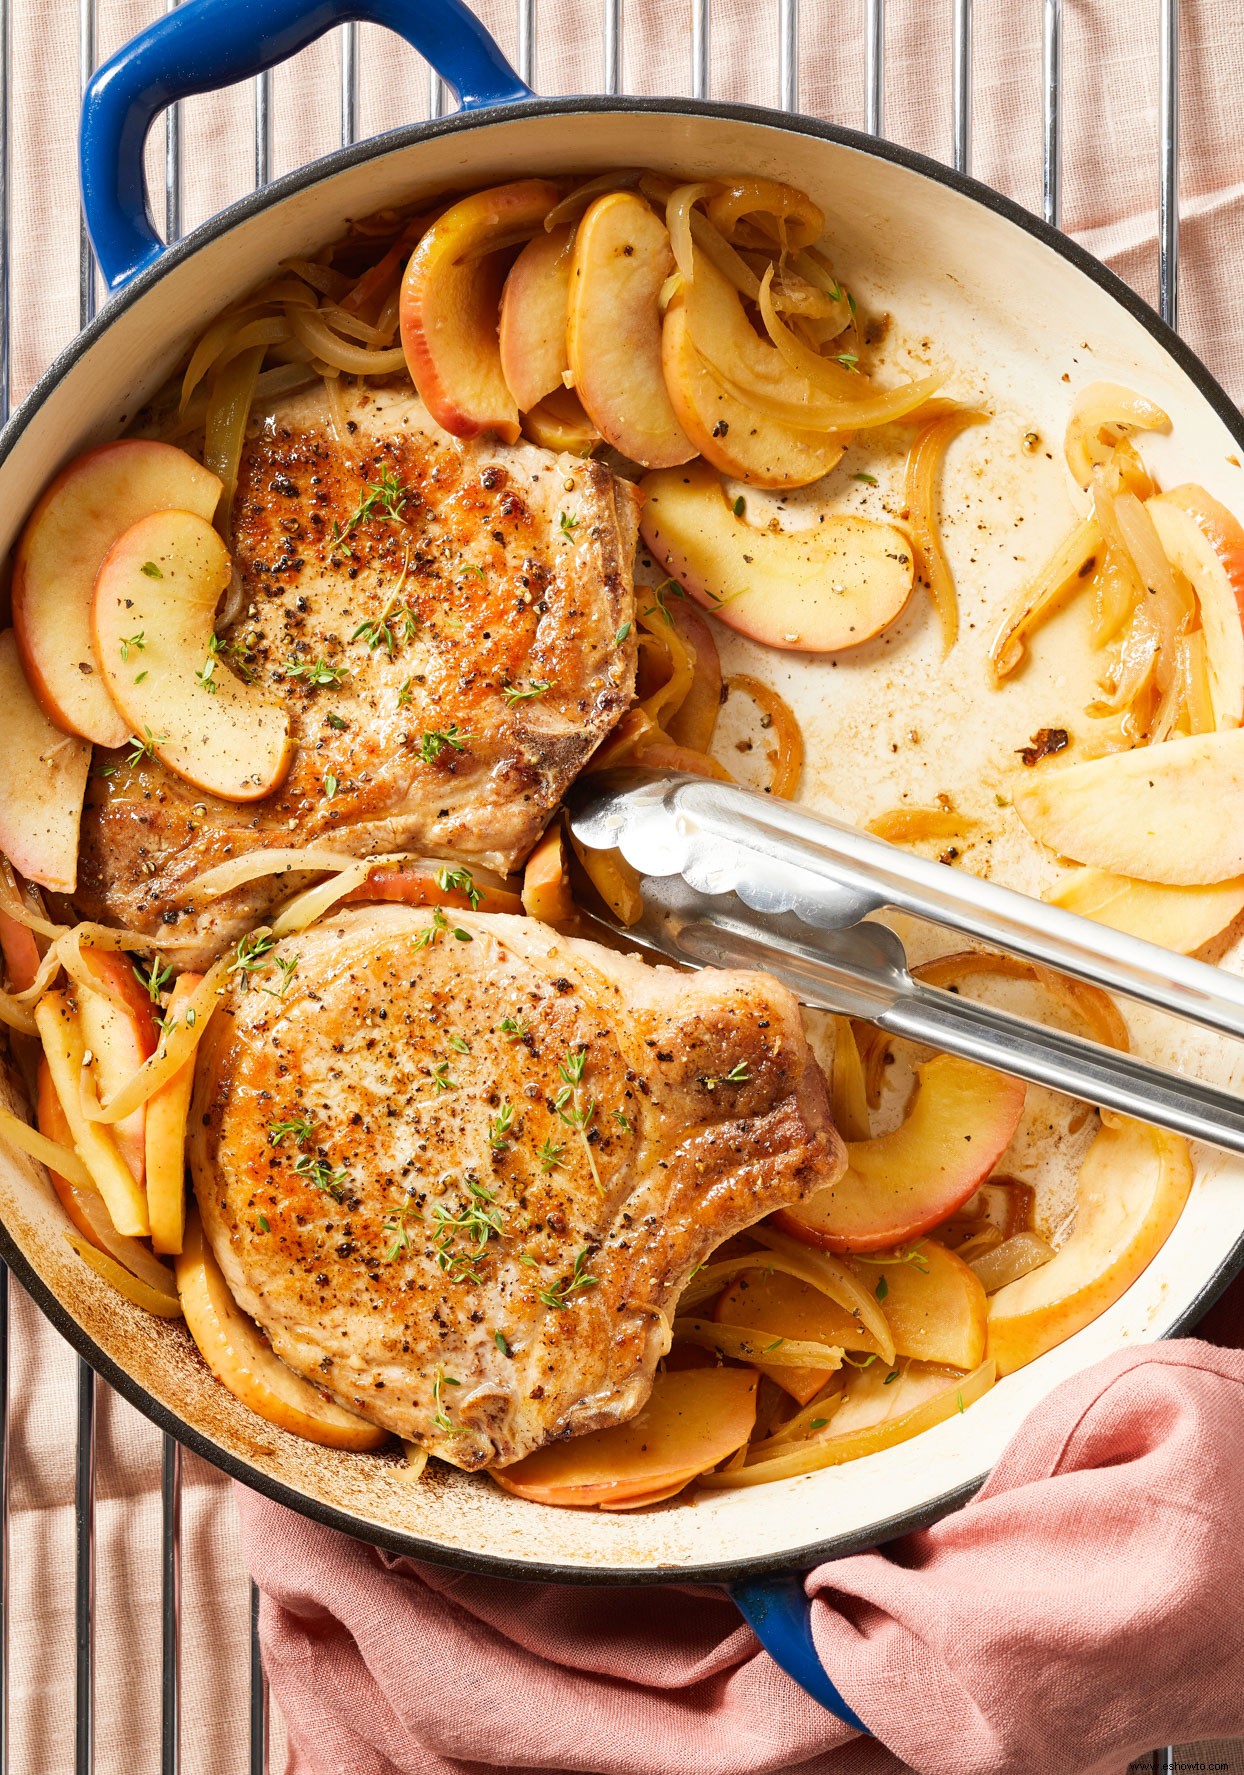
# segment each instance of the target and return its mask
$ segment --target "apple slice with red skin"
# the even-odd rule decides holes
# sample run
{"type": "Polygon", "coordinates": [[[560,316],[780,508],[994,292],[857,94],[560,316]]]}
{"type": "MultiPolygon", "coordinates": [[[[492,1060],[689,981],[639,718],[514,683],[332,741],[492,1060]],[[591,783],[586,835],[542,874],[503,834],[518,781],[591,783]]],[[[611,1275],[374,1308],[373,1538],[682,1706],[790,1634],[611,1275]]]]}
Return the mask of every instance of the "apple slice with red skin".
{"type": "Polygon", "coordinates": [[[576,394],[594,426],[611,446],[644,467],[659,468],[687,462],[696,452],[671,403],[662,366],[660,299],[662,287],[675,267],[667,230],[642,198],[633,192],[617,191],[598,198],[585,213],[576,233],[567,310],[567,350],[576,394]]]}
{"type": "Polygon", "coordinates": [[[780,1210],[772,1219],[782,1230],[804,1242],[842,1252],[872,1252],[900,1246],[953,1214],[991,1172],[1015,1134],[1023,1110],[1026,1086],[1020,1081],[953,1056],[939,1055],[919,1067],[916,1095],[905,1121],[889,1134],[847,1145],[848,1167],[838,1182],[818,1191],[797,1207],[780,1210]]]}
{"type": "Polygon", "coordinates": [[[24,992],[33,984],[41,958],[33,932],[6,911],[0,908],[0,950],[3,954],[6,977],[11,991],[24,992]]]}
{"type": "Polygon", "coordinates": [[[442,887],[437,877],[446,871],[426,862],[383,864],[371,872],[366,881],[343,897],[341,904],[384,902],[395,902],[417,906],[445,906],[491,913],[522,913],[523,907],[519,893],[502,884],[484,880],[478,872],[450,869],[449,874],[467,877],[467,886],[442,887]]]}
{"type": "Polygon", "coordinates": [[[604,1508],[658,1501],[727,1457],[747,1441],[755,1422],[756,1375],[748,1368],[695,1368],[657,1373],[648,1401],[629,1422],[552,1444],[504,1468],[490,1469],[491,1476],[504,1490],[531,1501],[553,1505],[604,1508]]]}
{"type": "Polygon", "coordinates": [[[682,426],[703,457],[726,475],[758,487],[775,488],[809,484],[829,473],[841,458],[853,434],[825,428],[825,396],[787,364],[772,343],[760,337],[746,315],[739,292],[699,248],[693,249],[694,277],[667,306],[662,335],[662,366],[669,394],[682,426]],[[808,415],[806,430],[776,417],[749,394],[759,390],[808,415]],[[733,369],[739,382],[728,380],[733,369]]]}
{"type": "Polygon", "coordinates": [[[46,714],[60,729],[106,747],[122,746],[130,732],[100,676],[91,638],[90,611],[94,582],[105,555],[126,529],[151,512],[176,509],[197,512],[205,521],[213,517],[221,491],[220,479],[179,448],[153,440],[120,440],[86,452],[63,469],[43,494],[27,522],[15,552],[12,598],[14,628],[27,680],[46,714]]]}
{"type": "Polygon", "coordinates": [[[566,342],[566,315],[575,229],[569,224],[536,234],[522,249],[507,275],[501,299],[498,335],[502,369],[510,391],[521,412],[527,413],[552,393],[564,390],[563,374],[570,368],[566,342]]]}
{"type": "Polygon", "coordinates": [[[534,235],[560,197],[556,186],[545,180],[529,179],[489,188],[450,205],[422,235],[406,267],[400,295],[400,332],[408,367],[417,390],[435,421],[453,435],[468,439],[489,431],[508,444],[519,437],[519,406],[506,381],[497,331],[506,266],[500,254],[534,235]]]}
{"type": "Polygon", "coordinates": [[[233,1395],[264,1419],[289,1433],[324,1446],[358,1452],[376,1450],[390,1441],[389,1434],[328,1398],[277,1358],[256,1325],[238,1307],[203,1233],[197,1211],[188,1216],[183,1248],[174,1261],[178,1291],[188,1329],[211,1372],[233,1395]]]}
{"type": "Polygon", "coordinates": [[[0,706],[4,711],[4,765],[0,775],[0,848],[23,876],[57,892],[71,893],[75,890],[81,814],[91,757],[90,743],[70,736],[53,724],[30,690],[19,656],[14,630],[0,633],[0,706]]]}
{"type": "Polygon", "coordinates": [[[293,753],[287,711],[223,666],[211,648],[217,606],[231,576],[230,558],[216,530],[194,513],[175,511],[154,514],[135,523],[112,547],[99,572],[92,603],[93,633],[101,672],[131,731],[171,770],[196,787],[230,801],[249,802],[265,797],[285,779],[293,753]],[[135,652],[132,636],[143,635],[143,651],[135,652]]]}
{"type": "Polygon", "coordinates": [[[808,529],[786,532],[758,528],[736,513],[716,472],[704,461],[648,475],[642,483],[641,535],[665,570],[724,625],[767,645],[796,652],[835,652],[861,644],[891,624],[906,605],[915,581],[911,546],[897,529],[856,515],[827,514],[823,523],[808,529]]]}
{"type": "MultiPolygon", "coordinates": [[[[129,956],[121,952],[81,947],[80,953],[87,970],[99,983],[99,991],[79,990],[78,1009],[84,1041],[93,1058],[92,1070],[98,1096],[105,1103],[123,1087],[157,1048],[159,1036],[151,999],[135,977],[129,956]]],[[[117,1147],[140,1188],[144,1183],[146,1109],[141,1107],[113,1127],[117,1147]]]]}
{"type": "Polygon", "coordinates": [[[987,1347],[1001,1374],[1011,1373],[1065,1340],[1112,1306],[1144,1271],[1166,1241],[1186,1203],[1194,1176],[1188,1145],[1180,1136],[1120,1117],[1100,1130],[1083,1162],[1078,1183],[1075,1218],[1070,1237],[1051,1260],[990,1296],[987,1347]]]}
{"type": "Polygon", "coordinates": [[[844,455],[850,434],[799,430],[763,412],[729,387],[700,354],[692,337],[687,308],[678,295],[668,305],[662,329],[662,369],[669,396],[679,422],[697,452],[724,474],[756,487],[774,489],[809,485],[830,473],[844,455]]]}
{"type": "Polygon", "coordinates": [[[1210,694],[1216,728],[1237,727],[1244,721],[1244,529],[1235,516],[1200,485],[1184,484],[1147,500],[1146,508],[1155,525],[1163,549],[1172,565],[1186,577],[1196,594],[1205,638],[1210,694]]]}

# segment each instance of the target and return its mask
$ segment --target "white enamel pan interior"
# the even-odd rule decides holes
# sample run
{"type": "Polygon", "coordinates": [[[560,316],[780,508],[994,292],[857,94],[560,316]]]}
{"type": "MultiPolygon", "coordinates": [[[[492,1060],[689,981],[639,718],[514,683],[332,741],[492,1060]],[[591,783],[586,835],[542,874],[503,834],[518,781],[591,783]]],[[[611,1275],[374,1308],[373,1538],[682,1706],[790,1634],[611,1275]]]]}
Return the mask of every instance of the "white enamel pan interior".
{"type": "MultiPolygon", "coordinates": [[[[217,310],[269,275],[282,257],[309,252],[340,233],[346,219],[452,187],[476,187],[521,176],[644,165],[694,176],[742,170],[794,182],[825,207],[839,271],[874,310],[889,310],[913,352],[959,372],[954,392],[980,391],[1011,425],[975,442],[963,459],[1013,527],[1024,428],[1060,440],[1071,386],[1101,375],[1136,385],[1165,405],[1175,423],[1156,460],[1164,480],[1199,479],[1236,510],[1244,509],[1244,428],[1222,391],[1153,314],[1095,263],[1000,198],[898,149],[778,113],[671,102],[529,102],[387,136],[280,181],[186,239],[126,290],[50,371],[7,430],[0,460],[0,552],[7,553],[40,489],[75,452],[119,432],[217,310]]],[[[523,1502],[437,1465],[415,1486],[398,1459],[327,1452],[261,1423],[211,1379],[183,1329],[145,1317],[87,1271],[64,1241],[62,1213],[37,1170],[0,1157],[0,1247],[15,1273],[78,1350],[157,1424],[247,1483],[320,1520],[402,1553],[517,1576],[627,1582],[724,1579],[807,1565],[922,1524],[972,1493],[1029,1411],[1057,1384],[1118,1347],[1166,1335],[1193,1322],[1244,1260],[1244,1176],[1239,1165],[1201,1154],[1195,1190],[1176,1232],[1142,1278],[1099,1320],[1001,1385],[967,1412],[899,1448],[780,1484],[629,1514],[558,1511],[523,1502]]],[[[895,637],[888,676],[877,651],[841,672],[782,656],[768,674],[791,692],[805,719],[811,761],[803,796],[812,806],[852,807],[830,751],[836,696],[859,711],[854,758],[863,776],[885,770],[881,738],[911,719],[903,700],[918,698],[931,745],[958,749],[960,774],[973,768],[970,736],[982,719],[951,675],[927,669],[937,653],[906,631],[895,637]]],[[[994,529],[992,570],[1013,586],[1069,524],[1072,511],[1056,445],[1025,474],[1023,547],[994,529]]],[[[1233,1081],[1240,1057],[1209,1045],[1209,1069],[1221,1085],[1233,1081]]],[[[1038,672],[1031,709],[1020,703],[1019,727],[1038,715],[1041,684],[1058,682],[1057,656],[1038,672]]],[[[968,542],[952,528],[951,551],[962,562],[968,542]]],[[[1198,1044],[1175,1045],[1166,1056],[1189,1060],[1198,1044]]]]}

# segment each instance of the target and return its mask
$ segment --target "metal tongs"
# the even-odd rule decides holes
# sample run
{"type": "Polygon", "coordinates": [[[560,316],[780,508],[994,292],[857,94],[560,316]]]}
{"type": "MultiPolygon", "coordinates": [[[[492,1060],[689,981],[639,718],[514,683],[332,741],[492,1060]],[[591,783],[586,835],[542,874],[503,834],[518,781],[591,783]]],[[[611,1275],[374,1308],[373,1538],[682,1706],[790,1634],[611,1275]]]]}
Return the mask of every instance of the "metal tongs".
{"type": "Polygon", "coordinates": [[[622,769],[580,779],[566,799],[572,832],[581,845],[594,850],[617,850],[640,874],[644,912],[624,937],[690,966],[761,967],[788,985],[803,1003],[867,1020],[894,1033],[1236,1152],[1244,1154],[1244,1104],[1227,1092],[1095,1042],[1038,1024],[912,978],[900,936],[870,916],[887,910],[905,913],[1229,1036],[1244,1039],[1244,980],[995,884],[920,858],[855,828],[736,786],[698,777],[622,769]]]}

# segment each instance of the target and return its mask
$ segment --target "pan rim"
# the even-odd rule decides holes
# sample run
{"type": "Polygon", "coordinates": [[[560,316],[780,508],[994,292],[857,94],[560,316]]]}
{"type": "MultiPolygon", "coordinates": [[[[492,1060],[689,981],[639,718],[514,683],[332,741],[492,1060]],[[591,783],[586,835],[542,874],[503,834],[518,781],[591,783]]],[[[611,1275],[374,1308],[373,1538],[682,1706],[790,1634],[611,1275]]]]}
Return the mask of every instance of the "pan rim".
{"type": "MultiPolygon", "coordinates": [[[[109,331],[113,321],[147,296],[171,272],[251,218],[347,170],[435,138],[530,118],[587,115],[658,115],[732,122],[811,137],[879,159],[958,193],[1030,235],[1092,281],[1148,332],[1204,399],[1236,442],[1244,449],[1244,416],[1202,361],[1155,310],[1100,261],[1044,220],[982,183],[915,150],[839,125],[767,107],[686,99],[593,95],[552,99],[536,98],[403,127],[337,151],[285,175],[224,209],[177,242],[107,302],[95,319],[54,359],[0,433],[0,472],[48,396],[109,331]]],[[[318,1524],[402,1557],[509,1580],[611,1587],[694,1582],[724,1584],[802,1570],[880,1544],[923,1527],[970,1500],[988,1477],[987,1470],[912,1509],[870,1525],[868,1529],[749,1559],[681,1565],[621,1566],[532,1562],[447,1545],[360,1519],[268,1475],[176,1415],[99,1346],[37,1272],[6,1226],[0,1221],[0,1257],[62,1336],[88,1364],[149,1420],[230,1477],[318,1524]]],[[[1242,1236],[1207,1278],[1194,1299],[1160,1336],[1175,1337],[1196,1323],[1244,1265],[1242,1236]]]]}

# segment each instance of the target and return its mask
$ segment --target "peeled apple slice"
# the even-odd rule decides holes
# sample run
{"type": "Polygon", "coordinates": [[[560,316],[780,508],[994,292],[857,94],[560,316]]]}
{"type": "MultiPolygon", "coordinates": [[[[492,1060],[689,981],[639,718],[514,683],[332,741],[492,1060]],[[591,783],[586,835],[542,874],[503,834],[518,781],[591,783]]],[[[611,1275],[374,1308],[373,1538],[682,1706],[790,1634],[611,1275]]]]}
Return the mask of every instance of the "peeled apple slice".
{"type": "Polygon", "coordinates": [[[1038,770],[1014,782],[1012,799],[1016,812],[1033,836],[1060,854],[1096,868],[1150,882],[1187,887],[1220,884],[1244,873],[1244,822],[1228,815],[1244,798],[1244,728],[1230,729],[1167,741],[1060,768],[1038,770]]]}
{"type": "Polygon", "coordinates": [[[874,1288],[893,1333],[897,1355],[967,1370],[974,1369],[984,1358],[988,1302],[983,1284],[964,1261],[936,1241],[927,1238],[888,1262],[856,1260],[866,1276],[875,1279],[874,1288]]]}
{"type": "Polygon", "coordinates": [[[175,1258],[176,1281],[187,1326],[212,1373],[226,1388],[261,1417],[288,1432],[324,1446],[360,1452],[377,1449],[389,1441],[389,1434],[326,1398],[277,1358],[255,1325],[236,1304],[204,1236],[197,1212],[187,1220],[183,1249],[175,1258]]]}
{"type": "Polygon", "coordinates": [[[750,1369],[740,1368],[691,1368],[657,1373],[648,1402],[630,1422],[550,1445],[505,1468],[490,1469],[492,1478],[505,1490],[531,1501],[555,1505],[610,1508],[633,1501],[654,1502],[727,1457],[747,1441],[755,1422],[756,1375],[750,1369]]]}
{"type": "Polygon", "coordinates": [[[1204,887],[1175,887],[1132,879],[1096,869],[1082,868],[1045,896],[1048,903],[1092,919],[1112,929],[1141,938],[1180,954],[1192,954],[1229,926],[1244,908],[1244,876],[1204,887]]]}
{"type": "MultiPolygon", "coordinates": [[[[833,1371],[782,1366],[780,1345],[787,1339],[837,1346],[847,1350],[881,1354],[879,1345],[856,1316],[804,1281],[786,1274],[759,1267],[740,1276],[720,1296],[714,1315],[718,1324],[743,1325],[772,1334],[774,1347],[770,1361],[757,1360],[755,1365],[804,1406],[824,1387],[833,1371]]],[[[758,1266],[763,1266],[765,1253],[758,1254],[758,1266]]]]}
{"type": "Polygon", "coordinates": [[[1185,1205],[1194,1176],[1187,1142],[1177,1135],[1122,1118],[1102,1128],[1086,1156],[1078,1180],[1075,1219],[1071,1235],[1052,1260],[999,1290],[990,1298],[987,1348],[1001,1375],[1012,1372],[1071,1336],[1115,1303],[1147,1267],[1167,1239],[1185,1205]]]}

